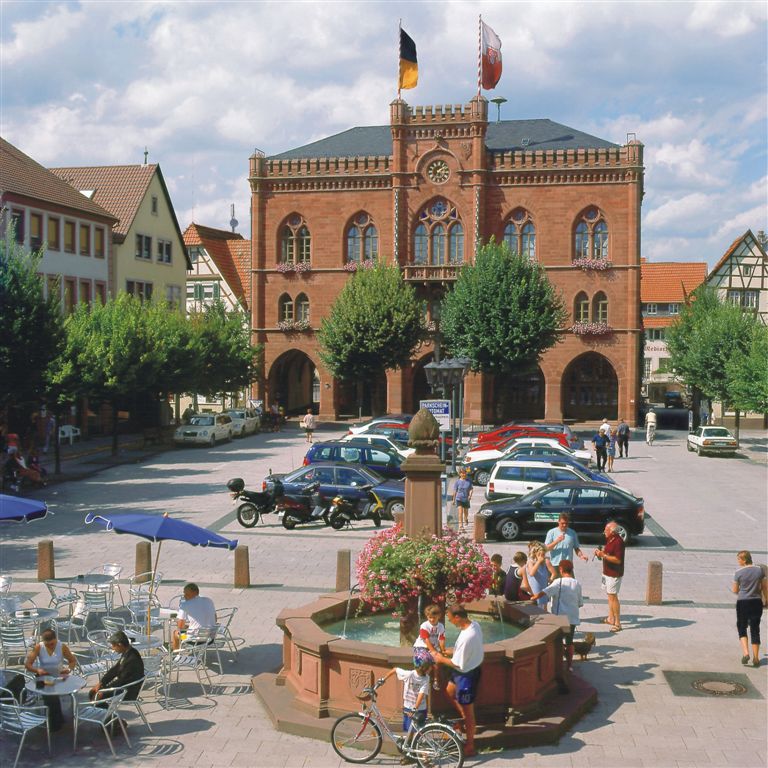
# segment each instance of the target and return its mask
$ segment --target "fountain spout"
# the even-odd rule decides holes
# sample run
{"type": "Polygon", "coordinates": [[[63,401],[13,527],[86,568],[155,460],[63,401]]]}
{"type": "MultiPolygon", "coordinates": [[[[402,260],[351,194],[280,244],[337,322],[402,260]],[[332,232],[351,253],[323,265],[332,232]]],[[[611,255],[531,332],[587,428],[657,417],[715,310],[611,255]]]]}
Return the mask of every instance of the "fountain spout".
{"type": "Polygon", "coordinates": [[[355,583],[351,588],[347,599],[345,615],[342,633],[339,637],[342,639],[346,639],[346,632],[347,624],[349,616],[351,604],[354,594],[359,591],[359,584],[355,583]]]}

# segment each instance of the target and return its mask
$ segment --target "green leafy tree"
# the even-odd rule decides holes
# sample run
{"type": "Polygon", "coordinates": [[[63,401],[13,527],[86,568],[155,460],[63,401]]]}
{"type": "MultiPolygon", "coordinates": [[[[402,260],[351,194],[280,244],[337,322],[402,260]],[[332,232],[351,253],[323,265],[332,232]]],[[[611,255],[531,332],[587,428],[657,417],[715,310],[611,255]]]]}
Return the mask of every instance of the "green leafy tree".
{"type": "Polygon", "coordinates": [[[762,413],[768,412],[768,328],[758,322],[754,324],[749,342],[744,350],[736,350],[726,363],[726,379],[729,396],[734,407],[740,410],[762,413]]]}
{"type": "Polygon", "coordinates": [[[453,290],[446,295],[441,310],[441,328],[452,355],[468,357],[472,362],[472,370],[488,373],[524,373],[535,368],[543,352],[552,347],[560,340],[560,332],[568,317],[562,302],[539,263],[511,253],[506,245],[491,241],[478,251],[474,264],[462,268],[453,290]]]}
{"type": "Polygon", "coordinates": [[[110,402],[113,411],[112,452],[117,454],[118,407],[120,400],[158,390],[158,381],[164,359],[148,330],[148,307],[139,300],[125,293],[120,294],[102,305],[99,301],[91,305],[80,304],[65,322],[66,343],[53,376],[53,382],[63,397],[86,396],[96,402],[110,402]]]}
{"type": "Polygon", "coordinates": [[[376,381],[385,370],[398,368],[408,361],[424,334],[422,307],[412,286],[406,284],[398,267],[393,265],[378,264],[371,268],[358,270],[345,285],[331,308],[329,315],[323,319],[318,334],[321,347],[320,358],[335,378],[342,380],[352,380],[358,382],[358,400],[362,400],[362,386],[364,381],[376,381]]]}
{"type": "Polygon", "coordinates": [[[187,390],[208,395],[221,395],[242,390],[257,378],[264,349],[259,345],[252,345],[246,316],[238,310],[228,311],[222,301],[216,301],[191,317],[193,346],[198,357],[194,378],[187,390]]]}
{"type": "Polygon", "coordinates": [[[16,243],[13,232],[9,230],[0,241],[0,307],[3,311],[0,326],[0,410],[38,407],[45,399],[48,386],[48,368],[60,351],[64,339],[63,322],[58,299],[52,290],[46,300],[43,295],[43,282],[38,273],[41,252],[28,253],[16,243]]]}

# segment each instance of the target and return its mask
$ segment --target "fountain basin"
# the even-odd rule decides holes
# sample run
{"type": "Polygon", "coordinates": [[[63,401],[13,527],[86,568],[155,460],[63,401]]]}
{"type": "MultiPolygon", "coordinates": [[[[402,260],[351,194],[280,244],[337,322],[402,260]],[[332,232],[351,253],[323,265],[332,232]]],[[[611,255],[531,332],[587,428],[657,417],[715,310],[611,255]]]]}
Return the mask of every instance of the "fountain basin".
{"type": "MultiPolygon", "coordinates": [[[[322,626],[344,620],[349,596],[347,591],[322,596],[313,602],[297,608],[284,609],[276,619],[283,632],[283,665],[276,682],[291,689],[293,705],[314,718],[327,718],[359,710],[357,694],[395,666],[412,668],[412,652],[410,647],[397,647],[342,638],[327,632],[322,626]]],[[[534,606],[508,604],[501,601],[504,620],[523,628],[520,633],[508,639],[486,644],[481,683],[476,703],[478,722],[505,724],[511,715],[524,716],[540,709],[544,701],[563,687],[564,672],[561,635],[568,627],[566,618],[546,613],[534,606]]],[[[399,715],[402,703],[400,687],[394,683],[380,688],[378,703],[385,717],[395,720],[399,715]]],[[[485,599],[465,605],[471,613],[498,614],[497,600],[485,599]]],[[[433,711],[454,712],[453,707],[442,691],[433,696],[433,711]]],[[[359,599],[352,597],[352,615],[359,599]]]]}

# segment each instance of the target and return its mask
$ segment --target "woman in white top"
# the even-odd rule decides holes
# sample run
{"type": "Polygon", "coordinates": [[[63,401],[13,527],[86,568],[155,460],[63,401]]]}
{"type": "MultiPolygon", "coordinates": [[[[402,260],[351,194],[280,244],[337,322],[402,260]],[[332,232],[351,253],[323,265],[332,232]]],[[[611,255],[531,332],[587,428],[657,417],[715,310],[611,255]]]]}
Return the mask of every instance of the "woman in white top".
{"type": "MultiPolygon", "coordinates": [[[[25,663],[25,668],[30,672],[40,676],[50,675],[54,676],[67,675],[75,669],[77,663],[75,657],[67,645],[57,639],[56,632],[52,629],[48,629],[41,633],[41,642],[30,651],[25,663]]],[[[43,700],[48,710],[51,730],[56,731],[62,727],[63,719],[59,696],[45,696],[43,691],[43,700]]]]}

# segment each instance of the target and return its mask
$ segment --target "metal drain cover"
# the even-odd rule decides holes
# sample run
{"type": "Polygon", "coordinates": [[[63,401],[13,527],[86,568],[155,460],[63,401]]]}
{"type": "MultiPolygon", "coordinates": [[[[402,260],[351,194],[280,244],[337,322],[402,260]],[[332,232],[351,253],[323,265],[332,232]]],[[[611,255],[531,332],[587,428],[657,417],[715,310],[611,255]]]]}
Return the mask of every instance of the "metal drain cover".
{"type": "Polygon", "coordinates": [[[706,679],[692,681],[691,685],[695,690],[717,696],[741,696],[749,691],[744,685],[734,681],[726,681],[706,679]]]}
{"type": "Polygon", "coordinates": [[[756,689],[746,674],[693,671],[695,672],[671,671],[664,670],[663,673],[674,695],[678,696],[733,697],[738,697],[750,699],[763,699],[761,693],[756,689]]]}

